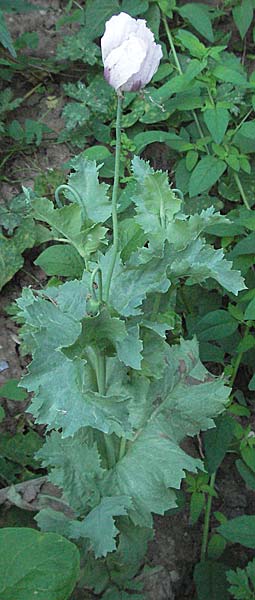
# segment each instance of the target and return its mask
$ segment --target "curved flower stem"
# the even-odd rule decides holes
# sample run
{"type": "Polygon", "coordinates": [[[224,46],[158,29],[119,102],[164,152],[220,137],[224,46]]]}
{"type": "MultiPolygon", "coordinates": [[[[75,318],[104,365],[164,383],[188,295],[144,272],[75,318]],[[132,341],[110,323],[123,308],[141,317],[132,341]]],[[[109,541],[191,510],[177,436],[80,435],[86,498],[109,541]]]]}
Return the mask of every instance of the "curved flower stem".
{"type": "MultiPolygon", "coordinates": [[[[208,495],[205,511],[205,517],[204,522],[203,533],[201,549],[201,561],[204,561],[206,558],[209,531],[210,523],[210,518],[212,502],[212,495],[208,495]]],[[[212,473],[210,480],[210,484],[209,484],[211,488],[214,488],[216,473],[212,473]]]]}
{"type": "Polygon", "coordinates": [[[105,288],[105,298],[106,302],[108,301],[112,276],[117,256],[118,248],[118,229],[117,208],[117,204],[119,181],[120,162],[121,140],[121,126],[122,104],[123,97],[118,94],[117,116],[116,121],[116,143],[115,166],[114,181],[112,199],[112,214],[113,236],[113,252],[106,279],[105,288]]]}
{"type": "MultiPolygon", "coordinates": [[[[164,25],[169,44],[171,49],[176,67],[180,75],[183,75],[183,71],[176,52],[171,32],[168,25],[166,17],[163,13],[162,18],[164,25]]],[[[195,111],[196,110],[191,110],[192,115],[196,124],[199,134],[202,139],[204,138],[204,134],[201,127],[198,117],[195,111]]],[[[207,154],[209,154],[209,150],[207,145],[205,145],[206,150],[207,154]]]]}
{"type": "Polygon", "coordinates": [[[76,202],[81,206],[82,206],[82,200],[79,193],[78,194],[77,190],[70,185],[68,184],[62,184],[58,186],[55,192],[55,200],[58,207],[59,208],[63,208],[63,206],[64,206],[59,197],[60,192],[64,190],[66,190],[72,193],[74,197],[76,202]]]}

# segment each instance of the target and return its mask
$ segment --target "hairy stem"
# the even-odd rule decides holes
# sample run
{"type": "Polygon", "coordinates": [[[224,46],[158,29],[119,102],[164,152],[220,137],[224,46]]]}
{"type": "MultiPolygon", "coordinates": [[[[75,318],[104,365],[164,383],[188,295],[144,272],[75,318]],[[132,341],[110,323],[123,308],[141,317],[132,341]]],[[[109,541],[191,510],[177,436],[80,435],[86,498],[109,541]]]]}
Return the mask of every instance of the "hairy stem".
{"type": "Polygon", "coordinates": [[[122,104],[122,96],[118,95],[117,115],[116,122],[116,143],[115,164],[114,183],[113,187],[112,202],[112,214],[113,236],[113,252],[106,279],[105,288],[105,298],[106,302],[108,301],[112,276],[117,256],[118,248],[118,228],[117,207],[117,203],[119,183],[120,162],[121,140],[121,126],[122,104]]]}
{"type": "MultiPolygon", "coordinates": [[[[210,520],[212,501],[212,496],[208,494],[207,501],[205,511],[205,515],[203,531],[201,550],[201,561],[205,561],[207,552],[208,539],[210,524],[210,520]]],[[[215,483],[216,473],[211,474],[210,483],[210,487],[213,488],[215,483]]]]}
{"type": "MultiPolygon", "coordinates": [[[[97,351],[96,354],[96,371],[97,383],[98,391],[100,395],[105,396],[106,392],[106,360],[104,355],[97,351]]],[[[114,445],[114,441],[112,436],[107,434],[103,434],[103,436],[105,447],[108,468],[112,468],[116,463],[116,459],[114,445]]]]}
{"type": "Polygon", "coordinates": [[[119,454],[118,460],[121,460],[125,453],[126,447],[126,440],[123,436],[120,441],[119,454]]]}

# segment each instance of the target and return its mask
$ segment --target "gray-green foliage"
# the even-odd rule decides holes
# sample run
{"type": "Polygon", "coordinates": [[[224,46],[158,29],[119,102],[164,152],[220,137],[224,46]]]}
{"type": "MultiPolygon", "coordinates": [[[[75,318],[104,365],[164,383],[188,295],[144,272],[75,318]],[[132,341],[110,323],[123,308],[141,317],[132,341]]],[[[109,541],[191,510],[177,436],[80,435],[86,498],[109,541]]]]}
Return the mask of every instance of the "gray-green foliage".
{"type": "MultiPolygon", "coordinates": [[[[29,408],[38,423],[46,423],[48,435],[44,446],[37,455],[49,469],[49,479],[63,491],[63,496],[73,512],[69,516],[44,508],[36,519],[43,530],[61,533],[72,539],[83,540],[87,559],[84,581],[96,591],[110,594],[113,584],[120,590],[128,587],[140,564],[153,526],[152,513],[164,514],[166,510],[176,507],[176,495],[186,471],[195,472],[203,467],[201,461],[188,455],[179,444],[186,435],[191,436],[214,426],[214,418],[224,410],[229,392],[223,379],[211,375],[200,361],[197,341],[193,339],[170,346],[165,339],[166,330],[175,328],[175,290],[184,279],[189,286],[204,283],[209,277],[235,294],[244,287],[243,280],[219,252],[205,242],[202,233],[211,224],[225,223],[225,219],[211,209],[189,217],[182,213],[181,203],[169,185],[166,173],[154,171],[147,163],[137,158],[133,161],[134,183],[128,211],[142,235],[120,239],[119,251],[111,282],[109,301],[105,298],[105,287],[113,249],[101,244],[93,247],[93,254],[84,251],[87,232],[92,235],[95,228],[107,225],[110,209],[106,185],[99,182],[95,164],[79,157],[73,164],[74,170],[69,179],[70,188],[62,188],[71,203],[56,209],[48,199],[32,199],[32,217],[48,224],[53,239],[63,238],[87,262],[82,278],[40,291],[25,290],[18,302],[18,316],[24,321],[23,334],[34,356],[22,385],[35,394],[29,408]],[[96,266],[102,271],[102,290],[100,280],[91,275],[96,266]],[[101,384],[100,376],[102,359],[105,365],[105,387],[101,384]],[[127,260],[121,254],[124,247],[127,260]],[[91,572],[100,574],[96,579],[91,572]]],[[[124,224],[127,217],[124,210],[119,218],[124,224]]]]}

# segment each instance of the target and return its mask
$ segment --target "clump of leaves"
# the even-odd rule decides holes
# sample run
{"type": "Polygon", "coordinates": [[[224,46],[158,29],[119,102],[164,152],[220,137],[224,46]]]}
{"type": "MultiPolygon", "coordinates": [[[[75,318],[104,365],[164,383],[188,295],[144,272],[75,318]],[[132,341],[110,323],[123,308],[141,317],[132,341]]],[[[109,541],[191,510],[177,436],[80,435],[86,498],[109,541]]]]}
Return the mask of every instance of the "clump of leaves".
{"type": "Polygon", "coordinates": [[[196,339],[170,346],[165,340],[166,332],[175,329],[178,319],[175,315],[176,290],[184,280],[187,286],[202,285],[209,277],[236,295],[243,286],[243,280],[225,259],[222,252],[208,245],[201,234],[207,225],[226,221],[211,208],[188,218],[182,213],[180,200],[169,186],[167,174],[154,171],[149,164],[135,157],[132,164],[131,203],[118,217],[120,234],[113,271],[111,267],[115,246],[109,243],[109,218],[112,211],[106,184],[99,183],[96,164],[81,157],[72,162],[74,169],[62,191],[70,203],[56,208],[48,199],[32,198],[32,215],[50,227],[58,243],[45,251],[36,261],[50,273],[53,262],[46,252],[60,252],[55,274],[63,274],[63,257],[69,247],[81,261],[79,278],[41,291],[24,290],[17,304],[24,324],[21,330],[34,357],[23,385],[35,395],[29,408],[38,423],[47,423],[49,435],[37,456],[49,470],[49,479],[62,489],[66,501],[74,513],[70,517],[45,507],[37,516],[38,525],[45,531],[54,531],[83,543],[85,555],[84,583],[97,593],[112,597],[124,589],[140,592],[133,578],[142,562],[153,527],[152,513],[162,514],[177,505],[175,493],[186,470],[195,473],[203,464],[185,453],[179,445],[185,435],[192,435],[213,426],[213,418],[224,410],[229,391],[223,380],[210,374],[200,362],[196,339]]]}

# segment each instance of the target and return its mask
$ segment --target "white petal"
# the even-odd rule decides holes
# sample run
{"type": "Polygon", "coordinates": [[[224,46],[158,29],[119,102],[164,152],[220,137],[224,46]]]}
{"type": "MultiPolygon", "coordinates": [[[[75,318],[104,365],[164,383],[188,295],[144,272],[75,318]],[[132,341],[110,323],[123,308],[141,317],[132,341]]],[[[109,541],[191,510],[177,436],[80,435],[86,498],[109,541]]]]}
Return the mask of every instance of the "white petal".
{"type": "Polygon", "coordinates": [[[161,59],[163,55],[162,51],[161,46],[154,43],[149,46],[148,52],[142,64],[140,69],[142,86],[143,88],[150,81],[157,70],[161,59]]]}
{"type": "Polygon", "coordinates": [[[149,47],[143,62],[138,72],[130,77],[130,78],[121,88],[122,91],[136,91],[144,87],[151,79],[158,68],[160,60],[162,57],[163,53],[160,45],[156,45],[154,41],[149,47]]]}
{"type": "Polygon", "coordinates": [[[116,89],[122,88],[124,90],[124,84],[134,75],[139,72],[146,56],[146,47],[144,42],[133,35],[125,41],[117,48],[110,53],[104,63],[105,67],[105,76],[110,85],[116,89]]]}
{"type": "Polygon", "coordinates": [[[129,15],[123,12],[110,18],[110,20],[106,22],[105,28],[105,32],[101,40],[101,45],[103,62],[105,65],[105,61],[110,52],[122,44],[128,38],[130,34],[135,33],[137,29],[137,21],[129,15]]]}
{"type": "Polygon", "coordinates": [[[147,45],[148,46],[155,42],[154,38],[154,34],[151,31],[146,25],[146,21],[142,19],[138,19],[137,22],[137,28],[136,33],[137,37],[140,37],[147,45]]]}

